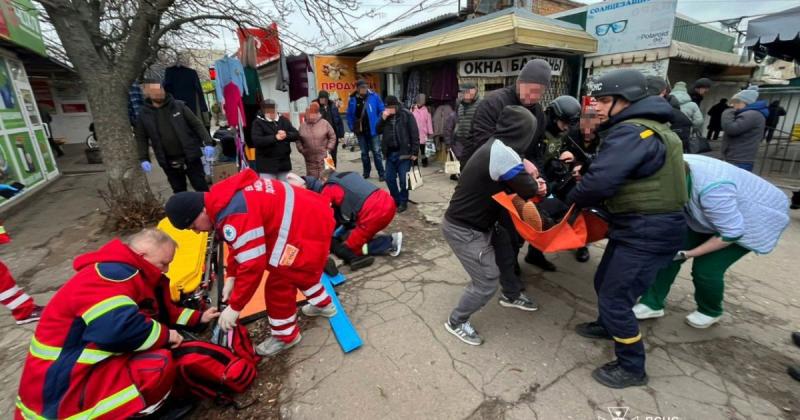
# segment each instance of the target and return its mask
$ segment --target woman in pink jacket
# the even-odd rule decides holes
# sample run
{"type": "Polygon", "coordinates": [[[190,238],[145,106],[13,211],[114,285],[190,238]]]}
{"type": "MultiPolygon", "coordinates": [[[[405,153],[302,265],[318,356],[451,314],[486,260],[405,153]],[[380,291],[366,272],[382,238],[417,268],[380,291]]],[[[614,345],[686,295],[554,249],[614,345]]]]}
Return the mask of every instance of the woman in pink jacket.
{"type": "Polygon", "coordinates": [[[297,150],[305,157],[306,171],[307,176],[312,176],[318,178],[324,169],[324,160],[329,152],[333,151],[336,145],[336,135],[334,130],[330,123],[321,117],[318,103],[312,102],[305,112],[305,121],[301,125],[299,130],[300,138],[296,143],[297,150]]]}
{"type": "Polygon", "coordinates": [[[425,145],[428,139],[432,139],[433,131],[432,122],[432,118],[430,113],[425,105],[426,101],[426,95],[421,93],[416,97],[416,102],[413,106],[411,111],[415,118],[419,131],[420,151],[422,155],[422,166],[427,168],[428,160],[427,155],[425,155],[425,145]]]}

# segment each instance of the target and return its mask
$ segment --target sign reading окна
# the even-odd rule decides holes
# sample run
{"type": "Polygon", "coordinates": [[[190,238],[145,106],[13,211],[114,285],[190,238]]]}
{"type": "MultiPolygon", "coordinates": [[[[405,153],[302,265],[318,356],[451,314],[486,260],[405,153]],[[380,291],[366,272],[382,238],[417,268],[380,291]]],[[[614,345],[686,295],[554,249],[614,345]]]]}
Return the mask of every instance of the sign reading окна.
{"type": "Polygon", "coordinates": [[[531,60],[538,59],[546,60],[550,64],[552,71],[552,76],[557,76],[561,74],[564,66],[564,62],[563,58],[555,57],[549,57],[533,55],[493,59],[473,60],[458,61],[459,77],[505,77],[518,75],[526,63],[531,60]]]}

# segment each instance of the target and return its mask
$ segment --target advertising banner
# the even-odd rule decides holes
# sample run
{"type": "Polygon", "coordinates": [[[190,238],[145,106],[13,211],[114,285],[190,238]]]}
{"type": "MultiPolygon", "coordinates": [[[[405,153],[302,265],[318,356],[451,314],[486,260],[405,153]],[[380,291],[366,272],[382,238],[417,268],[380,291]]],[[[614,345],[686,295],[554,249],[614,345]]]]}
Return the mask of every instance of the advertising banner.
{"type": "Polygon", "coordinates": [[[0,36],[40,54],[46,57],[46,51],[40,28],[37,10],[30,0],[0,0],[0,36]]]}
{"type": "Polygon", "coordinates": [[[601,55],[665,47],[670,45],[671,41],[677,4],[677,0],[609,0],[604,2],[591,5],[587,10],[586,31],[597,38],[598,44],[596,55],[601,55]]]}
{"type": "Polygon", "coordinates": [[[592,76],[598,76],[613,70],[622,69],[632,69],[637,70],[647,75],[657,76],[666,79],[667,77],[667,72],[669,64],[669,58],[649,62],[637,63],[627,63],[615,64],[614,66],[602,67],[592,67],[592,76]]]}
{"type": "Polygon", "coordinates": [[[3,127],[7,130],[17,129],[26,127],[26,123],[22,114],[19,102],[14,90],[13,81],[3,59],[0,63],[0,118],[3,127]]]}
{"type": "Polygon", "coordinates": [[[349,100],[349,96],[356,90],[356,82],[360,79],[364,79],[369,85],[370,89],[380,94],[380,76],[376,73],[356,73],[356,64],[362,57],[323,56],[318,55],[314,57],[314,70],[316,82],[316,88],[317,92],[324,90],[329,92],[331,101],[340,101],[339,110],[342,114],[346,112],[349,100]]]}
{"type": "Polygon", "coordinates": [[[517,76],[527,62],[536,59],[541,59],[545,60],[550,64],[552,71],[552,76],[560,76],[564,67],[564,62],[563,58],[555,57],[547,57],[535,55],[526,55],[517,57],[477,60],[469,60],[459,61],[458,66],[458,73],[460,77],[502,77],[517,76]]]}
{"type": "Polygon", "coordinates": [[[21,174],[23,178],[22,183],[29,186],[34,184],[42,180],[43,176],[41,171],[38,167],[34,145],[29,132],[26,131],[7,135],[10,141],[11,149],[16,161],[21,174]]]}

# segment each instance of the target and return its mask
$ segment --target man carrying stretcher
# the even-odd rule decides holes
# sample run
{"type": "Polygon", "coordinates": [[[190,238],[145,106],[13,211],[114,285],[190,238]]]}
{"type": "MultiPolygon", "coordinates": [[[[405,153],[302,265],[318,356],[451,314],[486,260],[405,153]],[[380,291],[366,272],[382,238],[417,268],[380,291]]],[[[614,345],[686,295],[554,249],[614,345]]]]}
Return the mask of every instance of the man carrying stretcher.
{"type": "Polygon", "coordinates": [[[226,241],[230,251],[227,263],[227,276],[224,297],[228,297],[228,305],[220,315],[219,326],[226,331],[235,326],[240,312],[256,292],[266,270],[270,274],[264,291],[268,318],[272,335],[256,347],[258,355],[271,356],[295,345],[301,340],[297,320],[295,295],[298,288],[308,299],[309,304],[301,309],[306,316],[333,317],[337,310],[319,280],[328,259],[335,222],[329,203],[314,193],[278,180],[261,179],[256,172],[247,169],[213,186],[208,193],[184,192],[172,196],[166,204],[166,213],[171,223],[178,229],[191,229],[197,232],[215,232],[226,241]]]}

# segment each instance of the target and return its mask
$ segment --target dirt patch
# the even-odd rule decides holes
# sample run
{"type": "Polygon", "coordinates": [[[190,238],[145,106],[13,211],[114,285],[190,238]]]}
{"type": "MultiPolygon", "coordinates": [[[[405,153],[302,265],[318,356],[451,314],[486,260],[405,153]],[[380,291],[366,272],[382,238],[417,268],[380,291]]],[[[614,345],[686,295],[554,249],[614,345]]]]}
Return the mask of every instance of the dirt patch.
{"type": "Polygon", "coordinates": [[[711,364],[720,372],[720,376],[734,383],[744,391],[769,401],[784,411],[783,418],[794,419],[800,418],[800,401],[797,397],[797,383],[787,375],[786,370],[788,366],[798,363],[794,360],[770,348],[750,340],[738,337],[728,338],[680,345],[680,347],[689,353],[705,360],[711,364]]]}

